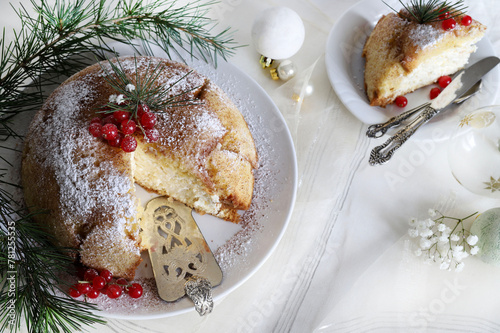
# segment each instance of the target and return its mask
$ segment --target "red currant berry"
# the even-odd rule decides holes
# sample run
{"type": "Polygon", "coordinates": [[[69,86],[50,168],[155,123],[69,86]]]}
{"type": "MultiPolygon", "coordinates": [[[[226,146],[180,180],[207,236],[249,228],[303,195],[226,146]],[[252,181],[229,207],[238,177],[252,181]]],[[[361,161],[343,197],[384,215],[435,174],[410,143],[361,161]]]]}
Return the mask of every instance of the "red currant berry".
{"type": "Polygon", "coordinates": [[[430,92],[430,98],[431,100],[436,98],[437,97],[438,97],[441,92],[441,90],[439,88],[435,87],[436,88],[432,88],[430,92]]]}
{"type": "Polygon", "coordinates": [[[154,129],[146,129],[145,131],[145,135],[147,139],[148,142],[154,142],[158,141],[159,137],[159,132],[157,129],[153,128],[154,129]]]}
{"type": "Polygon", "coordinates": [[[127,280],[123,278],[120,278],[116,280],[116,284],[121,286],[124,287],[128,285],[128,281],[127,280]]]}
{"type": "Polygon", "coordinates": [[[118,128],[113,124],[109,123],[103,126],[102,127],[102,137],[106,140],[111,140],[115,139],[118,135],[118,128]]]}
{"type": "Polygon", "coordinates": [[[446,11],[446,9],[443,9],[439,12],[441,13],[443,13],[439,15],[439,20],[444,20],[449,18],[450,16],[450,15],[449,11],[446,11]]]}
{"type": "Polygon", "coordinates": [[[139,104],[137,108],[137,119],[141,119],[142,115],[145,113],[146,113],[150,112],[150,108],[145,104],[139,104]]]}
{"type": "Polygon", "coordinates": [[[452,79],[450,76],[442,76],[438,79],[438,83],[441,88],[445,88],[451,83],[452,79]]]}
{"type": "Polygon", "coordinates": [[[119,132],[115,139],[109,140],[108,139],[108,144],[113,147],[119,147],[121,146],[121,142],[124,136],[120,133],[119,132]]]}
{"type": "Polygon", "coordinates": [[[92,281],[92,285],[93,289],[98,290],[99,290],[103,289],[106,284],[106,280],[101,276],[95,276],[92,281]]]}
{"type": "Polygon", "coordinates": [[[78,291],[82,294],[87,294],[92,288],[90,284],[91,283],[80,283],[77,285],[78,291]]]}
{"type": "Polygon", "coordinates": [[[110,282],[113,276],[111,272],[110,271],[105,269],[106,270],[104,270],[100,272],[100,276],[104,278],[106,282],[110,282]]]}
{"type": "Polygon", "coordinates": [[[401,108],[405,107],[408,103],[408,101],[406,97],[402,96],[398,96],[395,100],[395,102],[398,107],[403,107],[401,108]]]}
{"type": "Polygon", "coordinates": [[[81,292],[78,289],[78,284],[74,284],[76,285],[71,286],[69,290],[69,295],[74,298],[80,297],[81,296],[81,292]]]}
{"type": "Polygon", "coordinates": [[[456,21],[452,18],[450,18],[443,21],[442,22],[442,28],[445,30],[451,30],[455,28],[456,26],[456,21]]]}
{"type": "Polygon", "coordinates": [[[128,135],[129,134],[133,134],[136,130],[136,125],[135,121],[131,120],[124,120],[121,124],[121,130],[124,134],[128,135]]]}
{"type": "Polygon", "coordinates": [[[144,113],[141,117],[141,125],[146,129],[152,129],[156,123],[156,116],[155,114],[151,112],[146,112],[148,113],[144,113]]]}
{"type": "Polygon", "coordinates": [[[100,291],[95,289],[96,288],[91,288],[91,290],[87,293],[87,297],[92,298],[90,299],[94,299],[96,298],[100,295],[100,291]]]}
{"type": "Polygon", "coordinates": [[[92,124],[95,123],[101,124],[101,118],[99,117],[95,117],[93,118],[92,119],[90,123],[92,124]]]}
{"type": "Polygon", "coordinates": [[[103,124],[101,125],[112,124],[116,124],[116,120],[113,115],[107,115],[107,116],[103,118],[101,122],[103,124]]]}
{"type": "Polygon", "coordinates": [[[121,287],[117,285],[111,284],[112,285],[108,285],[107,292],[108,297],[114,299],[114,298],[118,298],[122,293],[122,289],[121,287]]]}
{"type": "Polygon", "coordinates": [[[102,127],[100,123],[91,123],[89,127],[89,131],[92,136],[96,137],[100,137],[102,134],[102,127]]]}
{"type": "Polygon", "coordinates": [[[468,26],[472,24],[472,20],[471,16],[467,15],[462,18],[461,23],[464,26],[468,26]]]}
{"type": "Polygon", "coordinates": [[[139,298],[141,297],[143,293],[143,289],[141,285],[137,283],[133,283],[128,289],[129,296],[133,298],[139,298]]]}
{"type": "Polygon", "coordinates": [[[121,147],[123,151],[128,152],[132,152],[136,150],[137,146],[137,142],[135,138],[131,136],[125,136],[122,141],[121,143],[121,147]]]}
{"type": "Polygon", "coordinates": [[[106,295],[107,295],[107,292],[108,284],[105,284],[103,288],[101,290],[100,288],[100,293],[106,295]]]}
{"type": "Polygon", "coordinates": [[[96,269],[90,268],[86,270],[84,274],[84,280],[90,282],[92,282],[94,278],[98,276],[99,274],[96,269]]]}
{"type": "Polygon", "coordinates": [[[130,118],[130,113],[126,111],[120,110],[113,112],[113,115],[116,121],[117,121],[120,123],[130,118]]]}

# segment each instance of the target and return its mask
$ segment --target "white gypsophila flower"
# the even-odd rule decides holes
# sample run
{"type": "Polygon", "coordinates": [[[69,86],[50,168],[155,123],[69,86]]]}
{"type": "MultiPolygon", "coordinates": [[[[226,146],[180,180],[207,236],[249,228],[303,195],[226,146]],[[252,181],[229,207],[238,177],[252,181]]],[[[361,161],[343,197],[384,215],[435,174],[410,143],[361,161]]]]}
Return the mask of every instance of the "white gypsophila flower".
{"type": "Polygon", "coordinates": [[[421,233],[426,231],[430,229],[427,226],[427,225],[426,221],[419,221],[417,224],[417,230],[421,233]]]}
{"type": "Polygon", "coordinates": [[[477,246],[475,246],[470,249],[470,254],[473,255],[474,255],[478,254],[479,250],[479,247],[477,246]]]}
{"type": "Polygon", "coordinates": [[[414,251],[415,256],[419,257],[419,255],[420,257],[423,253],[422,249],[419,248],[414,251]]]}
{"type": "Polygon", "coordinates": [[[135,86],[132,84],[127,84],[125,88],[126,91],[131,92],[135,90],[135,86]]]}
{"type": "Polygon", "coordinates": [[[109,96],[109,102],[111,103],[115,103],[116,101],[117,95],[113,94],[109,96]]]}
{"type": "Polygon", "coordinates": [[[450,236],[450,240],[453,241],[455,241],[456,242],[460,240],[460,238],[457,234],[453,234],[450,236]]]}
{"type": "Polygon", "coordinates": [[[435,225],[435,221],[429,218],[429,219],[426,220],[426,223],[427,227],[431,228],[432,227],[435,225]]]}
{"type": "Polygon", "coordinates": [[[420,241],[420,247],[422,250],[426,250],[430,248],[432,244],[431,241],[425,238],[421,238],[420,241]]]}
{"type": "Polygon", "coordinates": [[[421,237],[427,238],[433,235],[433,232],[429,229],[425,229],[419,232],[419,233],[421,237]]]}
{"type": "Polygon", "coordinates": [[[410,225],[408,226],[415,227],[417,223],[417,219],[415,218],[410,218],[408,224],[410,225]]]}
{"type": "Polygon", "coordinates": [[[440,265],[440,268],[441,270],[445,270],[449,269],[450,265],[451,264],[447,261],[443,261],[440,265]]]}
{"type": "Polygon", "coordinates": [[[463,271],[465,264],[462,262],[461,262],[457,264],[455,268],[455,271],[458,272],[459,272],[463,271]]]}
{"type": "Polygon", "coordinates": [[[449,235],[445,234],[442,234],[438,239],[439,242],[442,243],[448,243],[449,241],[449,235]]]}
{"type": "Polygon", "coordinates": [[[437,226],[438,231],[443,232],[446,230],[446,225],[442,223],[440,224],[439,224],[438,228],[437,226]]]}
{"type": "Polygon", "coordinates": [[[123,94],[121,94],[117,96],[115,102],[117,103],[115,104],[119,104],[123,103],[123,102],[125,98],[123,94]]]}
{"type": "Polygon", "coordinates": [[[469,255],[468,253],[462,250],[456,250],[458,251],[453,250],[452,255],[454,259],[458,262],[460,262],[464,259],[468,257],[469,255]]]}
{"type": "Polygon", "coordinates": [[[437,212],[436,210],[431,208],[431,209],[428,210],[428,215],[432,218],[436,217],[437,216],[437,212]]]}
{"type": "Polygon", "coordinates": [[[419,236],[419,234],[418,230],[412,228],[408,230],[408,234],[411,238],[415,238],[419,236]]]}
{"type": "Polygon", "coordinates": [[[478,240],[478,236],[474,235],[469,235],[471,236],[468,236],[467,240],[466,240],[468,244],[472,246],[476,245],[479,239],[478,240]]]}

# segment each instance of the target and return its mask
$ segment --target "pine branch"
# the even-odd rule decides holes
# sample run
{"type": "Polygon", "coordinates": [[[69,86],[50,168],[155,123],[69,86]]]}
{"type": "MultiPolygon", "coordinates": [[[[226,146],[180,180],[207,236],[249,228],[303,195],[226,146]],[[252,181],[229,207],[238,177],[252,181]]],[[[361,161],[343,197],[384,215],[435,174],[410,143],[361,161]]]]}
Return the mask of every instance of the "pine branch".
{"type": "Polygon", "coordinates": [[[192,55],[197,51],[204,60],[216,62],[219,56],[225,58],[234,52],[235,44],[227,28],[216,35],[210,34],[215,24],[206,17],[209,6],[215,2],[203,3],[199,1],[177,8],[175,1],[163,0],[147,3],[143,0],[128,1],[120,0],[115,4],[105,5],[105,0],[94,0],[87,3],[83,0],[69,1],[57,0],[51,8],[44,0],[38,5],[35,0],[30,0],[38,15],[32,18],[26,9],[22,7],[16,12],[22,23],[21,31],[15,33],[15,41],[5,46],[5,31],[1,42],[2,52],[0,60],[0,112],[17,112],[11,108],[13,102],[22,98],[24,104],[31,104],[40,99],[43,75],[51,72],[48,81],[59,75],[71,74],[68,64],[70,57],[91,52],[104,59],[104,53],[112,50],[109,44],[109,40],[121,42],[132,46],[138,51],[137,39],[142,40],[146,54],[152,54],[152,45],[160,46],[168,55],[176,47],[180,47],[192,55]],[[36,93],[27,94],[23,92],[27,81],[34,82],[38,89],[36,93]],[[115,6],[112,11],[109,6],[115,6]]]}
{"type": "MultiPolygon", "coordinates": [[[[38,109],[45,98],[44,91],[47,86],[60,83],[61,79],[80,70],[97,57],[102,60],[108,52],[115,53],[109,42],[117,41],[133,47],[138,55],[140,45],[146,55],[152,55],[153,46],[158,46],[170,56],[173,52],[178,54],[177,49],[183,49],[194,58],[197,54],[206,61],[217,63],[217,59],[232,55],[236,47],[228,28],[214,34],[215,24],[206,16],[214,1],[204,2],[198,0],[186,5],[178,6],[175,0],[55,0],[51,6],[46,0],[30,0],[36,15],[22,6],[15,10],[22,27],[13,33],[13,42],[7,43],[5,27],[0,40],[0,141],[0,162],[9,168],[13,167],[11,162],[5,159],[3,153],[15,145],[8,144],[20,139],[10,125],[11,119],[22,112],[38,109]]],[[[17,185],[6,181],[4,171],[0,170],[0,331],[18,331],[23,317],[30,332],[69,332],[80,330],[85,326],[104,322],[93,312],[94,306],[74,299],[57,296],[57,286],[64,283],[55,273],[66,269],[71,258],[64,254],[65,249],[54,246],[50,235],[39,226],[30,221],[31,216],[22,207],[22,203],[16,202],[12,192],[17,185]],[[11,279],[15,280],[14,290],[18,293],[12,298],[10,294],[11,279]],[[10,303],[13,299],[14,318],[11,323],[10,303]],[[15,245],[15,255],[8,251],[12,240],[15,245]]]]}
{"type": "Polygon", "coordinates": [[[150,61],[144,71],[142,77],[137,69],[137,60],[135,57],[135,77],[133,82],[125,73],[121,64],[120,59],[108,60],[112,71],[101,65],[101,68],[105,74],[104,78],[117,93],[123,96],[123,102],[118,104],[114,102],[110,102],[101,107],[103,113],[110,113],[121,110],[131,113],[131,119],[137,118],[137,113],[139,105],[144,104],[153,112],[165,112],[166,108],[198,104],[195,100],[187,99],[190,92],[200,87],[195,87],[185,90],[175,95],[171,95],[171,90],[193,72],[190,71],[169,85],[160,85],[154,88],[154,83],[162,72],[166,69],[164,64],[160,63],[153,65],[150,61]],[[134,89],[128,89],[130,84],[134,89]]]}
{"type": "Polygon", "coordinates": [[[396,10],[386,3],[384,3],[394,11],[407,20],[416,22],[422,24],[435,22],[444,20],[449,18],[453,18],[463,14],[467,8],[463,0],[459,0],[454,2],[438,0],[410,0],[408,4],[403,3],[403,0],[398,0],[404,8],[403,12],[396,10]]]}

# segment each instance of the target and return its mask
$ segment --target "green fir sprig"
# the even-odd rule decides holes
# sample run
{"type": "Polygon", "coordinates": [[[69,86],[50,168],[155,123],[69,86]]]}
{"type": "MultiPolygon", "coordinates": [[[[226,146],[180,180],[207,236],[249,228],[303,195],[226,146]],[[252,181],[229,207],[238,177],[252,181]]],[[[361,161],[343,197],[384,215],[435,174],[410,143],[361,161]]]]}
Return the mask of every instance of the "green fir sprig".
{"type": "Polygon", "coordinates": [[[404,10],[400,11],[395,9],[386,3],[384,3],[401,16],[407,20],[422,24],[435,22],[450,18],[456,17],[464,13],[468,7],[465,5],[463,0],[454,1],[430,0],[411,0],[406,4],[401,0],[398,1],[404,6],[404,10]],[[447,15],[443,14],[447,13],[447,15]]]}
{"type": "Polygon", "coordinates": [[[169,85],[154,85],[158,78],[166,69],[166,65],[160,62],[155,65],[150,60],[142,73],[138,71],[137,58],[134,56],[135,74],[134,82],[126,75],[122,65],[118,58],[108,61],[112,71],[110,71],[100,63],[101,68],[105,74],[104,78],[117,93],[123,97],[123,103],[109,102],[101,108],[103,113],[110,113],[121,110],[129,112],[132,118],[136,118],[139,105],[147,105],[152,112],[165,112],[167,108],[177,107],[198,104],[197,99],[189,99],[189,93],[199,88],[197,86],[183,90],[179,93],[174,95],[171,92],[172,88],[184,81],[193,71],[190,71],[180,77],[169,85]]]}
{"type": "Polygon", "coordinates": [[[71,258],[63,253],[68,250],[54,246],[49,233],[40,226],[31,222],[32,217],[12,193],[20,191],[18,184],[10,180],[11,169],[19,166],[8,155],[17,159],[20,153],[15,148],[21,138],[12,127],[12,123],[21,112],[37,110],[45,99],[51,85],[60,83],[62,79],[80,70],[97,58],[105,60],[105,54],[114,52],[111,42],[119,42],[133,47],[138,54],[152,55],[153,46],[157,46],[170,55],[182,49],[192,56],[216,63],[218,58],[232,55],[236,47],[229,29],[216,30],[216,25],[207,15],[214,1],[195,0],[187,5],[180,5],[174,0],[38,0],[30,0],[34,10],[29,10],[22,6],[14,9],[19,19],[20,29],[13,32],[12,41],[8,44],[5,27],[0,37],[0,249],[0,331],[19,331],[22,324],[31,332],[70,332],[83,330],[85,326],[103,322],[96,313],[94,305],[61,296],[59,288],[63,283],[55,272],[66,271],[71,258]]]}

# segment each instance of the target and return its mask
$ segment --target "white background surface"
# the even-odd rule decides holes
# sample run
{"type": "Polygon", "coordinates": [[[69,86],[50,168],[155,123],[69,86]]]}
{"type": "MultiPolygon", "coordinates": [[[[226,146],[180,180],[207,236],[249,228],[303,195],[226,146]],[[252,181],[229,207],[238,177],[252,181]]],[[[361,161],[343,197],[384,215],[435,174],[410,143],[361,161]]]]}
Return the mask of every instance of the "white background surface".
{"type": "MultiPolygon", "coordinates": [[[[460,187],[451,176],[446,156],[446,142],[443,138],[449,128],[436,128],[426,140],[408,142],[387,165],[375,167],[368,166],[368,156],[372,147],[381,143],[365,137],[366,127],[345,108],[329,84],[324,63],[325,44],[330,30],[339,17],[357,1],[337,0],[312,0],[306,1],[222,0],[210,14],[221,22],[221,26],[230,26],[237,30],[235,37],[238,43],[250,45],[240,49],[230,61],[256,80],[271,95],[287,119],[296,143],[299,167],[299,188],[297,202],[289,227],[277,249],[260,270],[242,286],[215,305],[214,313],[202,318],[194,312],[170,318],[145,321],[110,320],[107,326],[96,327],[92,332],[311,332],[352,332],[375,331],[385,332],[454,331],[492,332],[500,330],[498,295],[500,270],[471,258],[462,274],[441,272],[435,267],[425,266],[404,257],[401,238],[406,234],[408,217],[425,215],[428,208],[444,206],[448,213],[460,216],[498,206],[500,202],[473,195],[460,187]],[[294,105],[289,99],[295,82],[285,83],[271,81],[258,63],[259,56],[251,46],[250,29],[253,19],[258,12],[275,5],[286,5],[299,13],[306,26],[306,40],[304,46],[293,58],[303,76],[310,73],[315,92],[300,105],[294,105]]],[[[489,27],[488,36],[496,52],[500,51],[500,29],[493,24],[499,20],[500,2],[493,0],[469,1],[471,15],[489,27]]],[[[5,0],[0,5],[1,21],[8,31],[19,24],[5,0]]],[[[471,101],[463,107],[472,110],[482,101],[471,101]]],[[[487,89],[498,89],[498,84],[487,89]]],[[[28,7],[30,1],[22,0],[28,7]]]]}

